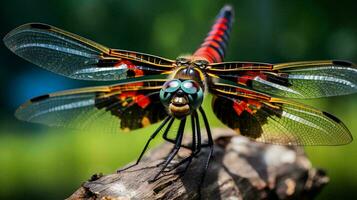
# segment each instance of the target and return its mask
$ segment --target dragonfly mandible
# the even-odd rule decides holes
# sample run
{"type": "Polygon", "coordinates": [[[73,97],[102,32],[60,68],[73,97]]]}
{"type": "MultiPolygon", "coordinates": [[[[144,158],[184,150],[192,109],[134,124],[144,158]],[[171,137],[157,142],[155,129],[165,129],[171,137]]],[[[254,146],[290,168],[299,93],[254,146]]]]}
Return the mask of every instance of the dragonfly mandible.
{"type": "Polygon", "coordinates": [[[239,134],[260,142],[284,145],[340,145],[352,142],[352,136],[344,124],[337,118],[330,114],[296,102],[289,99],[303,99],[351,94],[357,92],[357,66],[351,62],[334,60],[295,62],[276,64],[253,62],[223,62],[234,16],[232,6],[226,5],[220,11],[211,29],[201,46],[191,56],[181,56],[174,60],[137,52],[109,48],[74,34],[46,24],[33,23],[23,25],[8,33],[4,39],[6,46],[17,55],[41,67],[61,75],[74,79],[104,81],[119,81],[113,85],[83,88],[43,95],[32,99],[20,106],[15,114],[18,119],[53,126],[60,126],[78,128],[88,128],[95,124],[104,124],[107,128],[118,132],[138,129],[162,121],[161,124],[151,136],[135,165],[139,163],[151,140],[163,130],[163,138],[175,145],[162,166],[160,171],[153,179],[155,181],[172,160],[181,147],[190,148],[192,153],[185,160],[188,166],[193,157],[199,154],[202,148],[210,148],[204,173],[208,166],[213,150],[213,141],[208,119],[201,105],[207,93],[213,94],[212,109],[219,120],[239,134]],[[192,146],[183,146],[182,140],[187,119],[192,123],[192,146]],[[175,120],[180,122],[174,139],[167,138],[167,133],[175,120]],[[207,141],[202,141],[200,123],[206,127],[207,141]]]}

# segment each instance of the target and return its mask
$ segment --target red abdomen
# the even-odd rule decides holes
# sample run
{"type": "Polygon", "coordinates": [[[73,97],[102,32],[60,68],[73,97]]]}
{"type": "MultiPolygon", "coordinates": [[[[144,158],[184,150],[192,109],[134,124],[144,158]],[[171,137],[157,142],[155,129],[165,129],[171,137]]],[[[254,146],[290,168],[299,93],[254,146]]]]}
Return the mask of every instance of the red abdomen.
{"type": "Polygon", "coordinates": [[[233,10],[231,6],[224,6],[221,10],[216,19],[216,20],[207,36],[204,41],[199,48],[193,55],[198,57],[202,57],[212,63],[222,62],[224,57],[231,29],[233,22],[234,15],[233,10]]]}

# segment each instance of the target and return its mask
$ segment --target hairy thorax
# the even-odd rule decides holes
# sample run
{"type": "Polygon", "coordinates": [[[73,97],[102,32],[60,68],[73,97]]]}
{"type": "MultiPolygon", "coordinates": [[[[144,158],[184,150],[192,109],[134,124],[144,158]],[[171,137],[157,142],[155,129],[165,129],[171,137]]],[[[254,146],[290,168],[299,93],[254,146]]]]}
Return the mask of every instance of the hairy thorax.
{"type": "Polygon", "coordinates": [[[171,78],[175,79],[188,80],[193,80],[197,82],[202,88],[204,91],[206,82],[206,76],[204,72],[204,70],[207,66],[208,65],[208,61],[202,58],[193,56],[184,56],[176,59],[176,63],[174,65],[176,69],[173,74],[171,78]]]}

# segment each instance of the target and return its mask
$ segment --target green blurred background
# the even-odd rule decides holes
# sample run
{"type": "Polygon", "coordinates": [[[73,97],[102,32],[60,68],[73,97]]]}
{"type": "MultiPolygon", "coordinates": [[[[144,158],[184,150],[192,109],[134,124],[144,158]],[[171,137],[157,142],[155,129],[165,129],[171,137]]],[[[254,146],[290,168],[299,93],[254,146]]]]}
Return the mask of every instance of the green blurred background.
{"type": "MultiPolygon", "coordinates": [[[[342,59],[357,62],[357,1],[308,0],[292,1],[277,0],[267,1],[235,1],[230,2],[214,0],[210,1],[204,0],[149,1],[141,0],[76,0],[48,1],[5,0],[0,2],[0,33],[1,37],[14,28],[28,22],[40,22],[47,23],[86,37],[105,45],[117,48],[144,52],[174,59],[179,55],[193,52],[203,39],[220,8],[226,3],[233,4],[237,13],[226,60],[257,61],[274,63],[301,60],[342,59]]],[[[0,104],[1,108],[0,119],[0,199],[62,199],[69,196],[84,181],[97,172],[110,173],[137,157],[150,133],[157,125],[143,130],[122,134],[110,134],[50,128],[18,121],[14,118],[13,113],[17,106],[29,98],[42,94],[59,90],[98,84],[91,82],[71,80],[43,70],[17,57],[0,44],[0,104]]],[[[346,146],[324,147],[311,147],[305,148],[314,166],[326,169],[331,179],[328,185],[319,196],[320,199],[351,199],[356,196],[357,180],[357,141],[346,146]]],[[[356,118],[357,104],[357,95],[351,95],[326,99],[310,100],[304,102],[334,114],[340,118],[350,129],[353,135],[357,137],[357,122],[356,118]]],[[[213,126],[222,126],[210,112],[210,116],[213,126]]],[[[209,102],[205,102],[205,107],[209,109],[209,102]]],[[[159,138],[155,144],[161,143],[159,138]]]]}

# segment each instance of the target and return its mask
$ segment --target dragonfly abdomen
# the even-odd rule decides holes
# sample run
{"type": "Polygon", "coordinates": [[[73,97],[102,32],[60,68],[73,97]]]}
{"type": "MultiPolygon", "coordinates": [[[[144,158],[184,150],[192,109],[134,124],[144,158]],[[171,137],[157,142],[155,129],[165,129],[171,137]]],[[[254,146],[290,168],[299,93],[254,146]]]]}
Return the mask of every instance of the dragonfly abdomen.
{"type": "Polygon", "coordinates": [[[213,25],[210,31],[198,50],[194,54],[194,56],[202,57],[212,63],[222,62],[224,57],[231,29],[233,23],[233,19],[234,15],[233,10],[231,6],[227,5],[222,8],[216,19],[216,21],[213,25]]]}

